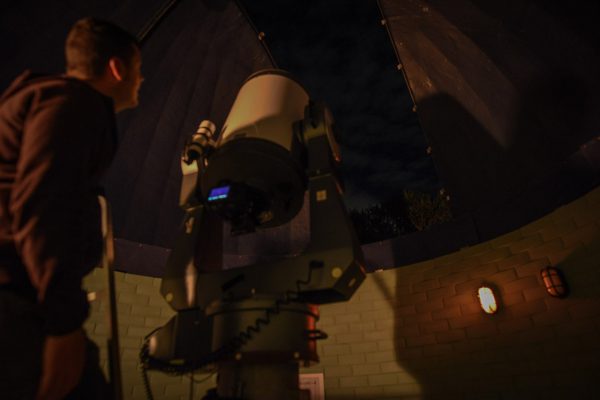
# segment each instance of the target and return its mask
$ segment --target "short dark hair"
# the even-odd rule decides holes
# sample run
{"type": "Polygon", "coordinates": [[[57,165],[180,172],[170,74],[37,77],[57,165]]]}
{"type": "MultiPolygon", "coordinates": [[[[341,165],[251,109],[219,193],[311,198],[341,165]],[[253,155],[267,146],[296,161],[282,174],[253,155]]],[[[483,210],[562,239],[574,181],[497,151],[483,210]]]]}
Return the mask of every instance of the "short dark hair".
{"type": "Polygon", "coordinates": [[[133,35],[113,23],[95,18],[84,18],[77,21],[70,30],[65,43],[66,71],[77,71],[91,78],[100,76],[111,57],[117,57],[126,62],[130,62],[135,52],[135,48],[139,48],[139,43],[133,35]]]}

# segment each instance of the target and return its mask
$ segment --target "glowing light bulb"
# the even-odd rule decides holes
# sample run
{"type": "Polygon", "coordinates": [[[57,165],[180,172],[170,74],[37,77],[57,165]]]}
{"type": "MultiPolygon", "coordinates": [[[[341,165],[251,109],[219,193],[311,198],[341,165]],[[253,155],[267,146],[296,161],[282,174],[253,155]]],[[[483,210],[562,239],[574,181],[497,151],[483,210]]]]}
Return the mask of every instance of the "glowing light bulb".
{"type": "Polygon", "coordinates": [[[478,290],[478,295],[481,307],[487,314],[492,314],[496,313],[498,308],[495,296],[491,288],[487,287],[480,287],[478,290]]]}

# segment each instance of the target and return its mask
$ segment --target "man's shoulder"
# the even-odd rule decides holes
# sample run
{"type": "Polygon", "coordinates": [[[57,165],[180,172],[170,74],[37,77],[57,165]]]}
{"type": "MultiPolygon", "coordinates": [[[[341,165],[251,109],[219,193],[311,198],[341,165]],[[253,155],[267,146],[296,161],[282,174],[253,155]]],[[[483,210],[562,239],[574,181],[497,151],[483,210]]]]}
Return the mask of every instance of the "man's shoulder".
{"type": "Polygon", "coordinates": [[[1,102],[11,97],[18,96],[26,96],[35,94],[42,97],[50,96],[51,97],[57,96],[74,97],[83,99],[87,98],[94,99],[102,96],[83,81],[62,75],[48,75],[36,74],[28,70],[17,77],[1,97],[1,102]]]}
{"type": "Polygon", "coordinates": [[[22,73],[14,80],[3,94],[2,97],[2,101],[8,98],[27,91],[34,91],[46,87],[61,86],[65,83],[61,76],[57,75],[50,75],[36,74],[29,70],[27,70],[22,73]]]}

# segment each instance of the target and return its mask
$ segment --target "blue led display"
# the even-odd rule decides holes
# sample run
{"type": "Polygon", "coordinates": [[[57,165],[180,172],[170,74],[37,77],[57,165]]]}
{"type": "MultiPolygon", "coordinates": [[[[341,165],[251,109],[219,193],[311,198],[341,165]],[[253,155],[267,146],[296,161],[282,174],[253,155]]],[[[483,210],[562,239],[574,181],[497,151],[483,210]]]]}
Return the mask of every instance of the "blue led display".
{"type": "Polygon", "coordinates": [[[222,187],[218,187],[211,189],[207,200],[209,201],[209,202],[218,200],[225,199],[229,196],[230,186],[224,186],[222,187]]]}

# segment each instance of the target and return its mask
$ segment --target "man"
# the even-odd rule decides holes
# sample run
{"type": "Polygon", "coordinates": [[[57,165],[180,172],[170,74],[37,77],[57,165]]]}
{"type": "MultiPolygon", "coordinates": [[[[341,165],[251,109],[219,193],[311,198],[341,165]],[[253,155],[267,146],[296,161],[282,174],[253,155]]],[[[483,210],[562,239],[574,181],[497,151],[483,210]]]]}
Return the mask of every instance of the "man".
{"type": "Polygon", "coordinates": [[[135,37],[109,22],[88,18],[76,22],[68,35],[65,47],[67,71],[65,76],[35,76],[28,72],[23,73],[0,98],[0,398],[45,400],[91,398],[83,392],[84,386],[100,374],[97,362],[93,366],[94,351],[90,351],[82,326],[88,314],[86,294],[81,288],[81,279],[98,263],[101,253],[100,214],[96,195],[99,180],[110,163],[116,149],[115,113],[137,105],[139,88],[142,81],[140,51],[135,37]]]}

